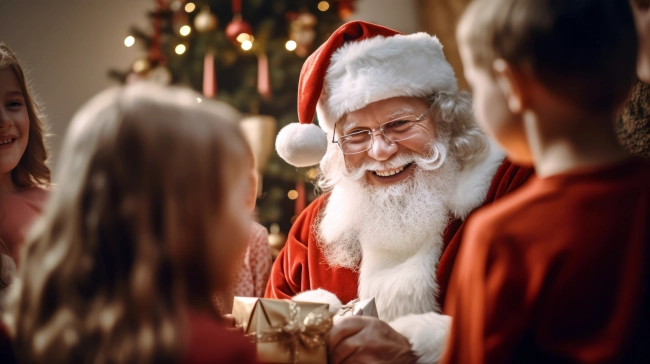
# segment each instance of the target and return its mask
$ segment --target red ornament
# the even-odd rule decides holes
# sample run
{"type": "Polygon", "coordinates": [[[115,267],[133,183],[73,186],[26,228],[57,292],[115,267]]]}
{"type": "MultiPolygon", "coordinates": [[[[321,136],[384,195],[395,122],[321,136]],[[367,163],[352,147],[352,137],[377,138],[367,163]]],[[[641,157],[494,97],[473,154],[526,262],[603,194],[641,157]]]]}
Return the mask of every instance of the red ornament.
{"type": "Polygon", "coordinates": [[[226,35],[230,41],[237,45],[238,43],[237,38],[240,34],[244,33],[252,35],[252,29],[249,23],[243,20],[240,14],[235,14],[232,21],[228,24],[225,30],[226,35]]]}

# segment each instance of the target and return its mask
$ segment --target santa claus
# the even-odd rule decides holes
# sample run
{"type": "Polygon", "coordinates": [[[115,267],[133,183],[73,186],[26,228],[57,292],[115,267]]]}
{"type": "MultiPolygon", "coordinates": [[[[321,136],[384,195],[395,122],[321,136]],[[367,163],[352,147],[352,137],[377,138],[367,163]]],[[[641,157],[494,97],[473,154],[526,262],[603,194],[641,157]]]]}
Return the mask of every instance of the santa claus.
{"type": "Polygon", "coordinates": [[[320,164],[319,189],[325,192],[300,215],[290,231],[286,245],[275,262],[266,292],[266,297],[328,302],[333,311],[354,298],[375,298],[380,320],[364,317],[355,317],[337,322],[329,336],[331,361],[400,362],[418,359],[422,362],[436,362],[441,354],[452,318],[441,314],[447,285],[458,248],[465,218],[474,210],[517,187],[531,174],[531,170],[516,167],[504,160],[504,154],[490,143],[473,121],[470,94],[458,90],[453,69],[446,60],[438,39],[425,33],[407,35],[373,24],[357,21],[342,25],[304,64],[300,80],[298,100],[299,123],[289,125],[280,131],[276,143],[278,154],[295,167],[320,164]],[[311,123],[317,113],[319,126],[311,123]]]}

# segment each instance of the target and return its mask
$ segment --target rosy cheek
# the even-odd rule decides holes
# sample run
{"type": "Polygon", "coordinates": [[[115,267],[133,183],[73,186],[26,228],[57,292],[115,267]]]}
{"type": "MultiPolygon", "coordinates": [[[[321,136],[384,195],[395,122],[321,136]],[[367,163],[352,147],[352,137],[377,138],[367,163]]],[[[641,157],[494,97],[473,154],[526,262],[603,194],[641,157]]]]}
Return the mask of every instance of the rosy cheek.
{"type": "Polygon", "coordinates": [[[344,155],[345,160],[347,168],[352,170],[356,169],[360,166],[362,165],[363,161],[364,155],[367,155],[367,151],[362,153],[354,154],[350,154],[344,155]]]}

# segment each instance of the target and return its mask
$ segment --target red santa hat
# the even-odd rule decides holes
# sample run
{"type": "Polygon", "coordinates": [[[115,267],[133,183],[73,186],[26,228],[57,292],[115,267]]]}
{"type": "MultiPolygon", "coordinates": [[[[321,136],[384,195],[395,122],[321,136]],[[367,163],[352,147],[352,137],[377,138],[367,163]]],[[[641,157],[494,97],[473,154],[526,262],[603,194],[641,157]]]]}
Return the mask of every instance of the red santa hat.
{"type": "Polygon", "coordinates": [[[442,46],[437,37],[422,33],[406,35],[385,27],[361,21],[353,21],[343,25],[304,62],[300,77],[298,95],[298,123],[289,124],[281,130],[276,139],[276,148],[279,155],[290,164],[301,167],[318,164],[326,152],[328,143],[327,133],[332,133],[336,121],[346,114],[360,109],[373,102],[400,96],[427,97],[439,91],[456,91],[457,83],[453,69],[444,56],[442,46]],[[311,122],[317,113],[320,128],[311,122]]]}

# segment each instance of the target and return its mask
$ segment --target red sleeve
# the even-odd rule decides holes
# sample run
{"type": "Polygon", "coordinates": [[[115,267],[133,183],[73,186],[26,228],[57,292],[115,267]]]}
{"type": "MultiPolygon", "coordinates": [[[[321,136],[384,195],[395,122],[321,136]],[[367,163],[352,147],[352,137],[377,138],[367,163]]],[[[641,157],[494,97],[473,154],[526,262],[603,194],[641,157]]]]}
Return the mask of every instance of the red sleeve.
{"type": "Polygon", "coordinates": [[[327,195],[323,195],[310,204],[300,215],[289,232],[285,246],[280,252],[272,268],[270,277],[264,296],[268,298],[288,299],[303,291],[310,289],[309,268],[309,256],[308,249],[312,226],[325,202],[327,195]]]}
{"type": "Polygon", "coordinates": [[[514,244],[508,244],[508,238],[500,236],[494,224],[469,220],[464,244],[459,253],[459,259],[451,281],[445,311],[453,317],[451,332],[442,363],[506,363],[512,361],[515,348],[528,322],[530,309],[521,303],[531,300],[527,295],[529,283],[529,273],[526,267],[525,258],[514,244]]]}

